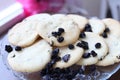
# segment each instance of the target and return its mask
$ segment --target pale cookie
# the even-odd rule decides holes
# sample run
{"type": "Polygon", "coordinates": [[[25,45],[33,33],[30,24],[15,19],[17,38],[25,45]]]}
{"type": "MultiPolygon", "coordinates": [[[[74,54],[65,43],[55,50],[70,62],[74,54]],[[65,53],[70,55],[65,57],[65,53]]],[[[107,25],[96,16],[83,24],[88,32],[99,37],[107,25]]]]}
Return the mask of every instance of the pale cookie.
{"type": "Polygon", "coordinates": [[[89,23],[91,27],[92,32],[98,34],[102,34],[103,33],[105,29],[105,25],[104,24],[101,20],[97,19],[89,19],[89,23]]]}
{"type": "Polygon", "coordinates": [[[64,17],[67,15],[63,14],[53,14],[55,15],[51,15],[51,16],[53,20],[65,18],[64,17]]]}
{"type": "Polygon", "coordinates": [[[27,73],[36,72],[42,70],[45,66],[50,60],[51,56],[52,48],[45,40],[41,40],[37,42],[31,46],[24,48],[20,51],[13,51],[7,55],[9,56],[7,58],[9,64],[13,70],[21,72],[29,72],[27,73]]]}
{"type": "Polygon", "coordinates": [[[101,60],[95,65],[104,66],[108,66],[118,62],[120,62],[120,39],[117,38],[113,36],[109,36],[109,37],[105,39],[105,40],[108,45],[109,51],[108,56],[107,54],[104,58],[103,56],[103,59],[99,59],[101,60]]]}
{"type": "Polygon", "coordinates": [[[40,21],[44,22],[48,21],[51,17],[51,15],[46,13],[39,13],[41,14],[36,14],[28,17],[23,20],[24,21],[39,21],[42,22],[40,21]]]}
{"type": "Polygon", "coordinates": [[[8,41],[14,45],[24,47],[28,46],[34,43],[35,41],[39,36],[36,30],[36,27],[38,22],[36,21],[37,22],[29,21],[25,21],[27,22],[22,22],[15,25],[8,33],[8,41]]]}
{"type": "Polygon", "coordinates": [[[97,63],[99,59],[100,59],[106,55],[108,51],[108,47],[103,38],[100,36],[94,33],[89,32],[85,32],[85,37],[80,39],[80,42],[76,44],[78,45],[76,46],[82,47],[85,51],[82,57],[78,62],[77,64],[80,65],[91,65],[97,63]]]}
{"type": "Polygon", "coordinates": [[[40,36],[50,43],[51,45],[56,46],[63,46],[74,43],[75,42],[76,42],[79,37],[80,31],[77,24],[75,23],[74,22],[74,21],[66,17],[62,18],[63,19],[59,18],[61,19],[56,19],[55,21],[55,19],[50,21],[47,23],[39,23],[38,27],[37,25],[37,30],[40,36]]]}
{"type": "Polygon", "coordinates": [[[78,24],[78,28],[79,27],[81,31],[85,28],[85,26],[88,22],[87,18],[82,16],[73,14],[68,14],[70,15],[67,15],[71,20],[72,18],[74,22],[78,24]]]}
{"type": "Polygon", "coordinates": [[[106,19],[101,20],[103,21],[107,29],[107,32],[109,28],[109,32],[106,33],[106,30],[103,34],[103,36],[107,36],[105,35],[110,36],[111,35],[116,37],[120,37],[120,23],[116,20],[108,18],[106,19]]]}
{"type": "Polygon", "coordinates": [[[69,46],[59,48],[59,55],[61,58],[61,60],[57,62],[56,61],[55,67],[64,68],[70,67],[71,66],[77,62],[78,62],[84,52],[83,48],[81,48],[75,45],[70,44],[69,46]]]}

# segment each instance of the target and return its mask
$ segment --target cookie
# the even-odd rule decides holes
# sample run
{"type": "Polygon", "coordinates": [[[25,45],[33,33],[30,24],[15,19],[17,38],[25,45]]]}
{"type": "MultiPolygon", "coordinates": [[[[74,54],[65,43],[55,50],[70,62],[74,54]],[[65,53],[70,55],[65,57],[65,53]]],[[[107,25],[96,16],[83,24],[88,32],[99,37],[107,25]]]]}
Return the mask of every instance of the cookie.
{"type": "Polygon", "coordinates": [[[106,29],[104,33],[103,34],[103,38],[105,36],[106,39],[106,36],[111,36],[111,35],[116,37],[119,38],[120,36],[120,23],[116,20],[109,18],[104,19],[102,20],[104,23],[106,27],[106,29]],[[107,30],[107,34],[106,32],[107,30]]]}
{"type": "Polygon", "coordinates": [[[64,68],[70,67],[71,66],[77,62],[78,62],[84,52],[83,48],[81,48],[75,45],[69,44],[68,46],[59,48],[59,57],[61,57],[61,60],[57,62],[56,61],[55,67],[64,68]]]}
{"type": "Polygon", "coordinates": [[[105,29],[105,25],[104,24],[101,20],[97,19],[89,19],[89,23],[88,23],[91,27],[92,32],[98,34],[102,34],[103,33],[105,29]]]}
{"type": "Polygon", "coordinates": [[[36,14],[28,17],[23,20],[24,21],[39,21],[42,22],[40,21],[44,22],[50,19],[51,15],[46,13],[39,13],[41,14],[36,14]]]}
{"type": "Polygon", "coordinates": [[[29,21],[25,21],[27,22],[22,22],[15,25],[8,33],[8,41],[14,45],[24,47],[28,46],[34,43],[35,41],[39,36],[36,30],[36,28],[35,28],[38,22],[36,21],[37,22],[29,21]]]}
{"type": "Polygon", "coordinates": [[[108,47],[103,38],[100,36],[94,33],[90,32],[85,32],[84,35],[85,33],[85,37],[84,38],[80,38],[80,40],[78,44],[77,42],[77,46],[81,47],[85,50],[84,54],[83,54],[81,59],[78,61],[77,65],[91,65],[97,63],[99,59],[100,59],[106,55],[108,51],[108,47]]]}
{"type": "Polygon", "coordinates": [[[88,22],[87,18],[79,15],[71,14],[66,15],[71,19],[76,23],[77,23],[81,31],[85,28],[85,26],[88,22]]]}
{"type": "Polygon", "coordinates": [[[51,19],[55,20],[57,19],[61,19],[67,16],[64,14],[54,14],[50,16],[53,18],[51,19]]]}
{"type": "Polygon", "coordinates": [[[34,44],[28,47],[24,48],[20,51],[15,51],[15,50],[9,53],[7,59],[9,64],[13,70],[21,72],[29,72],[27,73],[36,72],[42,70],[45,66],[50,60],[52,49],[52,48],[45,40],[42,40],[38,41],[34,44]]]}
{"type": "Polygon", "coordinates": [[[105,57],[101,58],[97,64],[95,65],[102,66],[107,66],[112,65],[116,63],[120,62],[120,50],[119,52],[120,48],[120,39],[119,39],[114,36],[110,36],[107,38],[105,38],[106,43],[108,44],[109,52],[105,57]]]}
{"type": "Polygon", "coordinates": [[[55,19],[53,20],[51,20],[47,23],[38,23],[40,24],[36,27],[38,28],[36,29],[40,36],[51,44],[51,45],[56,46],[63,46],[74,43],[75,42],[78,40],[80,32],[78,25],[75,23],[74,22],[74,21],[66,17],[62,18],[57,19],[57,17],[55,21],[55,19]]]}

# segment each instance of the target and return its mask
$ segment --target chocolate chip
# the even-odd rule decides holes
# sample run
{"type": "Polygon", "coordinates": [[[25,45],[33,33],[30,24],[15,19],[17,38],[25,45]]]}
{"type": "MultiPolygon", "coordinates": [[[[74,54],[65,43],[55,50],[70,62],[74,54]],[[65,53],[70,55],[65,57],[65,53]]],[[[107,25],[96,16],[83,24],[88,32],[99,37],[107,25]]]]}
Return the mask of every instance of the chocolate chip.
{"type": "Polygon", "coordinates": [[[92,50],[91,53],[92,56],[95,57],[97,56],[97,53],[96,52],[92,50]]]}
{"type": "Polygon", "coordinates": [[[98,48],[96,49],[101,48],[101,43],[96,43],[95,46],[95,48],[98,48]]]}
{"type": "Polygon", "coordinates": [[[107,28],[103,31],[106,33],[110,32],[110,30],[111,29],[107,28]]]}
{"type": "Polygon", "coordinates": [[[64,62],[68,62],[68,61],[70,58],[70,54],[66,54],[66,55],[62,57],[62,59],[64,62]]]}
{"type": "Polygon", "coordinates": [[[58,36],[57,32],[52,32],[52,36],[57,37],[58,36]]]}
{"type": "Polygon", "coordinates": [[[62,28],[58,28],[58,32],[63,33],[64,31],[64,29],[62,28]]]}
{"type": "Polygon", "coordinates": [[[78,36],[81,38],[85,38],[86,36],[84,32],[83,32],[78,36]]]}
{"type": "Polygon", "coordinates": [[[11,45],[5,45],[5,51],[7,51],[9,53],[13,51],[13,47],[12,49],[11,45]]]}
{"type": "Polygon", "coordinates": [[[89,58],[90,57],[90,53],[84,53],[82,56],[82,58],[89,58]]]}
{"type": "Polygon", "coordinates": [[[59,43],[63,42],[64,41],[64,37],[58,37],[57,40],[59,43]]]}
{"type": "Polygon", "coordinates": [[[84,31],[88,32],[92,32],[92,29],[90,24],[86,24],[84,30],[84,31]]]}
{"type": "Polygon", "coordinates": [[[107,33],[103,32],[102,35],[103,38],[107,38],[107,36],[108,38],[107,33]]]}
{"type": "Polygon", "coordinates": [[[74,49],[74,45],[70,44],[68,46],[69,49],[74,49]]]}
{"type": "Polygon", "coordinates": [[[19,46],[16,46],[15,49],[17,51],[21,51],[23,49],[19,46]]]}

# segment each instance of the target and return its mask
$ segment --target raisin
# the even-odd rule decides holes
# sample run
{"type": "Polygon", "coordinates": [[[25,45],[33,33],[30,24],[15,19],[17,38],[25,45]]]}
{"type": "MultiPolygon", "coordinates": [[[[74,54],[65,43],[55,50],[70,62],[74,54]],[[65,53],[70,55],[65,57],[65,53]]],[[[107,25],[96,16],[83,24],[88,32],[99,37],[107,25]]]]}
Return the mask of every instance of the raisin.
{"type": "Polygon", "coordinates": [[[83,49],[88,50],[89,49],[88,44],[87,42],[83,41],[81,41],[81,42],[83,46],[82,45],[83,49]]]}
{"type": "Polygon", "coordinates": [[[83,58],[89,58],[90,57],[90,53],[84,53],[82,57],[83,58]]]}
{"type": "Polygon", "coordinates": [[[96,52],[92,50],[91,53],[92,56],[95,57],[97,56],[97,53],[96,52]]]}
{"type": "Polygon", "coordinates": [[[59,27],[58,32],[63,33],[64,31],[64,29],[63,28],[60,28],[59,27]]]}
{"type": "Polygon", "coordinates": [[[92,29],[90,24],[86,24],[84,30],[84,31],[88,32],[92,32],[92,29]]]}
{"type": "Polygon", "coordinates": [[[57,40],[59,43],[63,42],[64,41],[64,37],[58,37],[57,40]]]}
{"type": "Polygon", "coordinates": [[[13,51],[13,47],[12,49],[11,45],[5,45],[5,51],[7,51],[9,53],[13,51]]]}
{"type": "Polygon", "coordinates": [[[110,29],[108,28],[107,27],[104,31],[105,33],[110,32],[110,29]]]}
{"type": "Polygon", "coordinates": [[[69,49],[74,49],[74,45],[70,44],[68,46],[69,49]]]}
{"type": "Polygon", "coordinates": [[[66,55],[62,57],[62,59],[64,62],[68,62],[68,61],[70,58],[70,54],[66,54],[66,55]]]}
{"type": "Polygon", "coordinates": [[[16,46],[15,49],[17,51],[21,51],[23,49],[19,46],[16,46]]]}
{"type": "Polygon", "coordinates": [[[57,36],[61,36],[62,33],[61,32],[57,32],[57,36]]]}
{"type": "Polygon", "coordinates": [[[96,43],[95,46],[95,48],[98,48],[96,49],[101,48],[101,43],[96,43]]]}
{"type": "Polygon", "coordinates": [[[83,32],[78,36],[81,38],[85,38],[86,36],[84,32],[83,32]]]}
{"type": "Polygon", "coordinates": [[[57,32],[52,32],[52,36],[57,37],[57,35],[58,37],[57,32]]]}
{"type": "Polygon", "coordinates": [[[59,51],[59,48],[55,48],[52,52],[52,55],[58,55],[59,51]]]}
{"type": "Polygon", "coordinates": [[[103,32],[102,35],[103,38],[107,38],[107,36],[108,38],[107,33],[103,32]]]}

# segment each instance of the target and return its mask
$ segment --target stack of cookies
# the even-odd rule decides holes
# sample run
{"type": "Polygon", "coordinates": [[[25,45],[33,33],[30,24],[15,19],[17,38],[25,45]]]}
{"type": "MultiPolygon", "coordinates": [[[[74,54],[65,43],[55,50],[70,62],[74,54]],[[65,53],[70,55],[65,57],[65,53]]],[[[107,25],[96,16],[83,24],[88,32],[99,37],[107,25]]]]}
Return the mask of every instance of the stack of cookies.
{"type": "Polygon", "coordinates": [[[80,70],[73,70],[71,66],[87,66],[91,65],[104,66],[108,66],[120,62],[120,32],[120,23],[117,21],[113,19],[107,18],[102,20],[98,19],[88,19],[82,16],[73,14],[67,14],[69,15],[61,14],[56,14],[52,15],[45,13],[41,13],[43,14],[38,14],[28,17],[21,22],[15,25],[8,33],[8,40],[11,44],[11,45],[7,45],[5,46],[5,50],[9,53],[7,58],[8,62],[12,69],[17,71],[20,72],[26,72],[31,73],[41,71],[41,76],[47,76],[45,80],[72,80],[76,75],[77,74],[81,72],[80,70]],[[14,48],[10,46],[12,45],[16,46],[14,48]]]}

